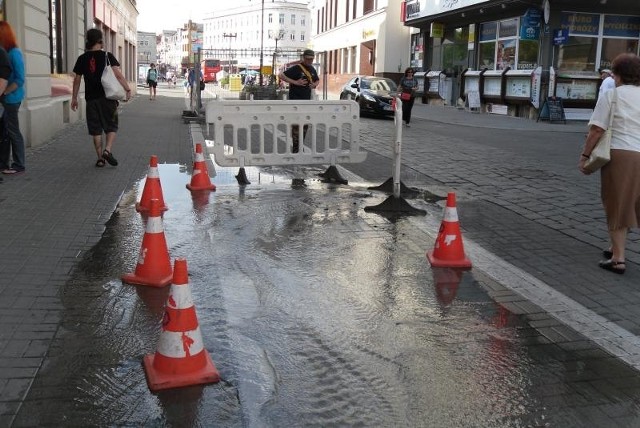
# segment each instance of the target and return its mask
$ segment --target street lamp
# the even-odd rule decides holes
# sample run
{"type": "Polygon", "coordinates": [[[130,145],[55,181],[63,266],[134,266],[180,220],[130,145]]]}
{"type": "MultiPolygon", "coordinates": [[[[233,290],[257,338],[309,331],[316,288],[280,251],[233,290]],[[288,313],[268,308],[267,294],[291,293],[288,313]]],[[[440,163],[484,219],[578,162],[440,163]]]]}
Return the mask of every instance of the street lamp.
{"type": "MultiPolygon", "coordinates": [[[[231,52],[231,40],[229,43],[229,74],[233,74],[232,64],[233,56],[231,52]]],[[[237,36],[237,33],[225,33],[227,32],[223,33],[223,38],[234,38],[234,40],[237,36]]]]}
{"type": "Polygon", "coordinates": [[[274,75],[275,77],[276,64],[276,60],[278,52],[278,41],[283,39],[286,33],[285,29],[279,28],[281,29],[269,30],[269,38],[275,40],[275,49],[273,54],[272,67],[271,80],[275,83],[274,75]]]}

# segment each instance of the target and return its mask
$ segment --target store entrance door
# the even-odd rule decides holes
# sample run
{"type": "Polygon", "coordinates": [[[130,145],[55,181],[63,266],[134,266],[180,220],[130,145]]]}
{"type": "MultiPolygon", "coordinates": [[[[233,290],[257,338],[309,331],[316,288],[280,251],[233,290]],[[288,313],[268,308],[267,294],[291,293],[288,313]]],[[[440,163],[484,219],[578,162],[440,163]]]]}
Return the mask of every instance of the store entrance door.
{"type": "Polygon", "coordinates": [[[462,74],[467,67],[469,51],[468,48],[468,27],[459,27],[445,33],[445,39],[442,46],[442,57],[443,71],[446,76],[446,82],[451,85],[451,89],[450,93],[451,99],[446,100],[450,105],[455,105],[461,94],[461,80],[462,74]]]}

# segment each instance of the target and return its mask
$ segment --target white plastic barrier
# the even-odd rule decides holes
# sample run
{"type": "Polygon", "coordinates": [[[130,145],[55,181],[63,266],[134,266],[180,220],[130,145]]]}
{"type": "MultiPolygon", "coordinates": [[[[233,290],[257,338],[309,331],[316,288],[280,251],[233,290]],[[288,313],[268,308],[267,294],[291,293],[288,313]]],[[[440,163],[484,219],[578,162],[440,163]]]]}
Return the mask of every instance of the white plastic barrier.
{"type": "Polygon", "coordinates": [[[210,136],[210,126],[213,126],[213,152],[216,162],[221,166],[243,167],[249,166],[296,165],[317,164],[356,163],[366,160],[366,153],[360,149],[359,138],[359,105],[353,101],[345,100],[328,101],[308,100],[262,100],[256,101],[222,100],[208,103],[206,107],[207,132],[210,136]],[[295,127],[300,137],[304,136],[297,153],[293,153],[292,129],[295,127]]]}

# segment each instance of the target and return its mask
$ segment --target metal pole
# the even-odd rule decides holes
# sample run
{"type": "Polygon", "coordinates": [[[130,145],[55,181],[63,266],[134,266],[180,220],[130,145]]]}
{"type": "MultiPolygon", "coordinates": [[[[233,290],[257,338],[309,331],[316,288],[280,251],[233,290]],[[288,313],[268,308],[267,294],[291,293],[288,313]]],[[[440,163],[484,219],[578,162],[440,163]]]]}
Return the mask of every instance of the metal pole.
{"type": "MultiPolygon", "coordinates": [[[[202,75],[201,64],[201,48],[198,48],[197,53],[197,58],[195,58],[196,65],[195,69],[194,84],[197,88],[197,94],[196,98],[197,102],[197,107],[196,112],[199,114],[202,105],[201,100],[200,80],[202,75]]],[[[193,92],[193,87],[192,90],[193,92]]]]}
{"type": "Polygon", "coordinates": [[[261,40],[260,49],[260,57],[259,82],[261,87],[263,84],[263,76],[262,72],[264,61],[264,54],[263,50],[264,46],[263,40],[264,26],[264,0],[262,0],[261,5],[261,31],[260,36],[261,40]]]}
{"type": "Polygon", "coordinates": [[[394,115],[396,128],[396,140],[394,144],[394,158],[393,181],[393,196],[396,198],[400,198],[401,188],[401,182],[400,178],[401,170],[401,156],[402,134],[402,102],[400,97],[396,96],[395,99],[396,110],[394,115]]]}

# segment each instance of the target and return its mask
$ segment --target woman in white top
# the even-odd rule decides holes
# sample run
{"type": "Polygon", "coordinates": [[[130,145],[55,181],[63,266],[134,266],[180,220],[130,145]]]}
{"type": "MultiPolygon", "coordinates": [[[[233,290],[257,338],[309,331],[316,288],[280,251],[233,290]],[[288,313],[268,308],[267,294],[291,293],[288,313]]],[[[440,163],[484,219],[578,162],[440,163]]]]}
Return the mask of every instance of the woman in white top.
{"type": "Polygon", "coordinates": [[[612,69],[616,89],[606,92],[599,98],[589,123],[589,132],[580,159],[578,167],[585,174],[590,173],[583,168],[585,163],[600,137],[608,127],[610,114],[613,114],[611,149],[611,160],[601,170],[601,196],[606,215],[611,248],[603,251],[605,259],[598,264],[602,268],[620,274],[625,273],[625,246],[628,228],[637,228],[640,223],[640,57],[633,54],[621,54],[613,60],[612,69]],[[615,96],[617,100],[612,110],[612,101],[615,96]]]}

